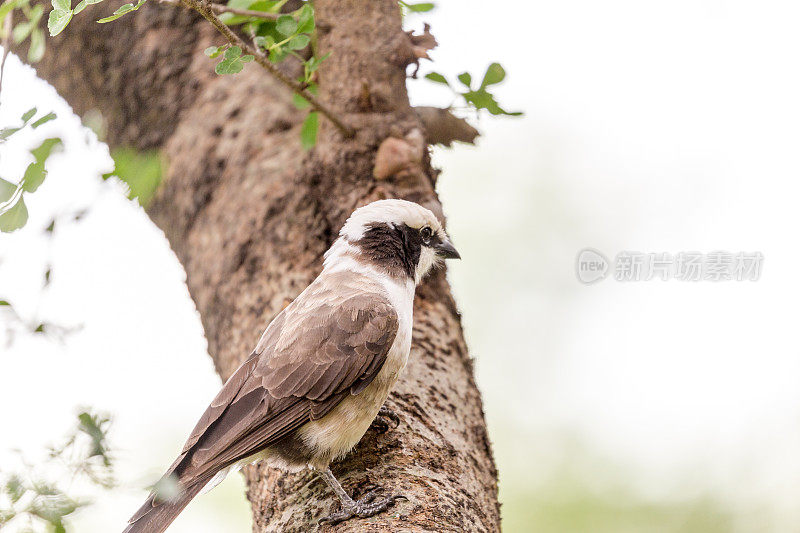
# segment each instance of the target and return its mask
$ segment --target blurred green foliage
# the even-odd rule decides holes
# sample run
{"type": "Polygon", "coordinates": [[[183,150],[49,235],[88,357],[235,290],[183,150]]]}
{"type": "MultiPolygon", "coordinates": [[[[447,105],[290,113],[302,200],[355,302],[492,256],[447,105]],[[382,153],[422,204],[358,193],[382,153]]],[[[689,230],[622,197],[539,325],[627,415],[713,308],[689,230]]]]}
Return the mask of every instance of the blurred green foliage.
{"type": "MultiPolygon", "coordinates": [[[[44,181],[47,175],[46,163],[50,155],[62,147],[62,140],[58,137],[43,139],[39,145],[29,151],[34,160],[27,167],[21,179],[14,181],[10,181],[0,178],[0,232],[11,232],[21,228],[25,225],[28,219],[28,210],[24,199],[25,193],[34,193],[44,181]]],[[[0,147],[5,148],[5,144],[21,131],[29,128],[33,130],[54,119],[56,115],[52,112],[44,114],[34,120],[38,109],[34,107],[22,114],[18,125],[5,127],[0,132],[0,147]]]]}
{"type": "Polygon", "coordinates": [[[153,198],[165,172],[166,162],[159,152],[155,150],[140,152],[132,148],[120,148],[112,151],[111,155],[115,164],[115,170],[102,176],[104,180],[114,176],[118,177],[128,188],[128,198],[136,200],[145,208],[153,198]]]}
{"type": "Polygon", "coordinates": [[[599,493],[578,479],[566,477],[559,479],[554,479],[539,487],[521,486],[501,490],[503,529],[506,533],[528,532],[559,533],[725,533],[733,530],[733,517],[711,499],[694,499],[681,502],[656,502],[648,501],[634,491],[623,489],[609,493],[599,493]]]}
{"type": "Polygon", "coordinates": [[[453,87],[444,75],[437,72],[431,72],[425,75],[425,78],[433,82],[445,85],[451,89],[456,96],[462,98],[467,105],[473,107],[476,111],[485,110],[494,115],[520,116],[523,112],[509,112],[500,107],[494,96],[489,90],[490,86],[501,83],[505,78],[506,72],[500,64],[495,62],[489,65],[478,88],[472,86],[472,75],[468,72],[463,72],[456,77],[465,90],[453,87]]]}
{"type": "Polygon", "coordinates": [[[61,444],[49,448],[47,459],[21,472],[0,472],[0,529],[37,533],[42,532],[65,533],[68,529],[68,520],[78,509],[91,505],[89,498],[74,495],[75,480],[80,480],[108,489],[114,487],[113,461],[107,441],[107,434],[112,421],[109,416],[83,409],[77,416],[76,426],[61,444]]]}

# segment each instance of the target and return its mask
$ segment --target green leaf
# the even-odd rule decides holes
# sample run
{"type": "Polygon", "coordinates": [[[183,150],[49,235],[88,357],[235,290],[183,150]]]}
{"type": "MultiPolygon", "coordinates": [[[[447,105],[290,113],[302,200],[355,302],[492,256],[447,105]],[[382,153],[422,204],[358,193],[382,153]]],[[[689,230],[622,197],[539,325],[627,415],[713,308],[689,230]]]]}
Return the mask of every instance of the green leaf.
{"type": "Polygon", "coordinates": [[[4,300],[0,300],[0,306],[9,306],[11,305],[8,301],[4,300]]]}
{"type": "Polygon", "coordinates": [[[227,12],[225,13],[221,13],[218,17],[223,23],[230,26],[242,24],[248,21],[253,20],[253,17],[249,17],[227,12]]]}
{"type": "Polygon", "coordinates": [[[56,137],[57,138],[49,138],[44,140],[39,147],[31,150],[30,152],[34,157],[36,161],[44,163],[54,150],[61,147],[63,143],[61,139],[56,137]]]}
{"type": "Polygon", "coordinates": [[[6,15],[7,15],[21,3],[21,0],[9,0],[0,5],[0,23],[4,20],[6,15]]]}
{"type": "Polygon", "coordinates": [[[322,62],[330,56],[331,52],[329,52],[320,58],[312,57],[304,62],[304,81],[309,82],[313,73],[321,66],[322,62]]]}
{"type": "Polygon", "coordinates": [[[300,50],[308,46],[310,42],[310,37],[306,35],[297,35],[290,40],[287,45],[288,45],[289,49],[294,50],[300,50]]]}
{"type": "Polygon", "coordinates": [[[301,133],[301,144],[304,149],[308,150],[314,147],[317,139],[318,123],[318,112],[310,112],[302,124],[301,133]]]}
{"type": "Polygon", "coordinates": [[[472,79],[470,74],[468,72],[464,72],[460,74],[459,74],[457,78],[464,85],[469,89],[471,87],[471,83],[472,79]]]}
{"type": "Polygon", "coordinates": [[[23,185],[23,191],[34,193],[43,182],[47,174],[44,164],[45,163],[36,161],[29,164],[24,174],[22,183],[23,185]]]}
{"type": "Polygon", "coordinates": [[[309,59],[308,64],[309,71],[312,72],[316,71],[322,63],[324,61],[331,55],[330,51],[321,57],[313,57],[309,59]]]}
{"type": "Polygon", "coordinates": [[[293,102],[296,108],[300,110],[308,108],[310,104],[307,100],[294,92],[293,97],[293,102]]]}
{"type": "Polygon", "coordinates": [[[275,47],[270,50],[270,54],[269,58],[271,62],[277,63],[281,62],[289,56],[289,52],[287,49],[280,47],[275,47]]]}
{"type": "Polygon", "coordinates": [[[43,31],[37,27],[33,31],[31,34],[30,44],[27,58],[30,63],[35,63],[41,60],[45,52],[45,39],[43,31]]]}
{"type": "Polygon", "coordinates": [[[490,85],[496,84],[502,82],[506,75],[505,71],[502,66],[498,63],[492,63],[487,69],[480,87],[482,89],[490,85]]]}
{"type": "Polygon", "coordinates": [[[138,10],[147,0],[139,0],[136,5],[129,3],[122,6],[115,11],[111,16],[103,18],[97,21],[99,23],[107,23],[113,21],[130,12],[138,10]]]}
{"type": "Polygon", "coordinates": [[[425,78],[435,82],[444,84],[449,86],[448,82],[444,76],[436,72],[431,72],[427,74],[426,73],[425,78]]]}
{"type": "Polygon", "coordinates": [[[35,129],[44,124],[58,117],[54,112],[51,112],[33,122],[31,125],[32,128],[35,129]]]}
{"type": "Polygon", "coordinates": [[[36,4],[33,8],[28,9],[27,6],[22,7],[28,21],[19,23],[13,28],[12,35],[14,43],[18,44],[22,42],[37,28],[44,11],[44,7],[40,4],[36,4]]]}
{"type": "Polygon", "coordinates": [[[310,4],[304,4],[299,13],[297,32],[300,33],[312,33],[315,27],[315,22],[314,11],[310,4]]]}
{"type": "Polygon", "coordinates": [[[71,11],[71,0],[51,0],[51,4],[53,9],[61,11],[71,11]]]}
{"type": "Polygon", "coordinates": [[[211,58],[216,58],[224,52],[225,45],[222,46],[210,46],[204,50],[204,54],[211,58]]]}
{"type": "Polygon", "coordinates": [[[77,14],[81,12],[83,10],[89,5],[100,3],[103,0],[81,0],[77,6],[73,9],[73,14],[77,14]]]}
{"type": "Polygon", "coordinates": [[[56,149],[61,147],[62,143],[61,139],[57,138],[49,138],[42,142],[40,146],[32,150],[31,153],[34,157],[35,161],[29,164],[24,174],[22,181],[22,188],[27,192],[35,192],[43,182],[47,175],[45,164],[52,152],[56,149]]]}
{"type": "Polygon", "coordinates": [[[18,44],[25,40],[31,32],[35,26],[28,22],[17,24],[14,28],[12,32],[12,38],[14,43],[18,44]]]}
{"type": "Polygon", "coordinates": [[[253,60],[255,56],[249,55],[241,56],[242,49],[237,46],[232,46],[225,51],[222,61],[216,65],[215,72],[220,75],[233,74],[239,73],[243,69],[244,64],[253,60]]]}
{"type": "Polygon", "coordinates": [[[52,218],[50,224],[46,227],[45,231],[52,234],[54,232],[55,224],[56,220],[52,218]]]}
{"type": "Polygon", "coordinates": [[[27,14],[29,22],[33,27],[38,26],[39,22],[44,14],[44,6],[41,4],[36,4],[27,14]]]}
{"type": "MultiPolygon", "coordinates": [[[[51,36],[55,36],[61,33],[69,23],[72,17],[72,11],[66,11],[58,9],[53,9],[50,13],[48,20],[48,29],[51,36]]],[[[54,5],[57,0],[53,0],[54,5]]]]}
{"type": "Polygon", "coordinates": [[[268,49],[274,45],[275,41],[273,37],[269,35],[264,36],[259,36],[255,37],[254,41],[256,45],[264,49],[268,49]]]}
{"type": "Polygon", "coordinates": [[[25,123],[26,123],[36,114],[37,108],[34,107],[25,112],[21,117],[21,120],[25,123]]]}
{"type": "MultiPolygon", "coordinates": [[[[305,98],[301,96],[294,92],[293,97],[293,102],[296,107],[301,110],[310,107],[310,103],[305,98]]],[[[318,93],[318,86],[315,84],[311,84],[307,89],[308,92],[316,96],[318,93]]]]}
{"type": "Polygon", "coordinates": [[[22,129],[22,127],[10,127],[6,128],[3,128],[0,132],[0,140],[5,140],[18,131],[22,129]]]}
{"type": "Polygon", "coordinates": [[[432,10],[436,6],[432,3],[426,3],[410,4],[403,2],[403,5],[412,12],[427,12],[432,10]]]}
{"type": "Polygon", "coordinates": [[[28,218],[28,212],[23,199],[21,195],[14,205],[0,215],[0,231],[8,233],[16,230],[24,226],[28,218]]]}
{"type": "Polygon", "coordinates": [[[523,114],[520,112],[508,112],[501,108],[492,95],[483,89],[480,89],[476,91],[470,91],[462,95],[466,101],[477,109],[486,109],[491,115],[503,115],[518,116],[523,114]]]}
{"type": "MultiPolygon", "coordinates": [[[[121,148],[113,151],[111,155],[115,163],[115,168],[113,172],[103,176],[104,180],[112,176],[116,176],[127,185],[129,191],[128,198],[137,199],[139,204],[146,207],[154,196],[164,173],[165,164],[158,151],[140,152],[131,148],[121,148]]],[[[76,221],[83,217],[85,213],[80,213],[74,217],[76,221]]]]}
{"type": "Polygon", "coordinates": [[[0,178],[0,204],[7,202],[12,198],[17,189],[17,185],[0,178]]]}
{"type": "MultiPolygon", "coordinates": [[[[227,2],[228,7],[257,11],[270,12],[274,13],[275,2],[271,1],[255,0],[231,0],[227,2]]],[[[269,24],[255,17],[239,15],[232,13],[223,13],[218,16],[226,25],[236,25],[245,23],[245,22],[258,20],[260,24],[269,24]]]]}
{"type": "Polygon", "coordinates": [[[278,32],[285,36],[293,35],[298,29],[298,24],[296,20],[290,15],[285,15],[285,14],[278,17],[276,24],[276,28],[278,32]]]}

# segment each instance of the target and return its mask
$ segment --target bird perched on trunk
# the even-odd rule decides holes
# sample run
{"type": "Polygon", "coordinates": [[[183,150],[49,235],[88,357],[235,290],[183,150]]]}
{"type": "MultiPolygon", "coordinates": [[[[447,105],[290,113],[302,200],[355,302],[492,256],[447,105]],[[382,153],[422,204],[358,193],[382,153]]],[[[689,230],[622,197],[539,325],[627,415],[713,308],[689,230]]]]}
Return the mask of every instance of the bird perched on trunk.
{"type": "Polygon", "coordinates": [[[226,382],[192,432],[179,456],[162,478],[177,489],[169,499],[156,490],[132,518],[124,533],[162,533],[200,490],[212,487],[238,466],[262,459],[274,466],[295,472],[308,467],[318,471],[341,501],[342,510],[322,520],[331,522],[374,515],[388,508],[399,496],[376,500],[369,496],[355,502],[346,492],[328,468],[331,462],[346,455],[360,440],[378,414],[407,361],[411,346],[413,301],[416,286],[434,264],[443,259],[460,257],[432,212],[414,203],[401,200],[380,200],[355,210],[345,223],[332,247],[326,252],[322,273],[269,324],[251,355],[226,382]]]}

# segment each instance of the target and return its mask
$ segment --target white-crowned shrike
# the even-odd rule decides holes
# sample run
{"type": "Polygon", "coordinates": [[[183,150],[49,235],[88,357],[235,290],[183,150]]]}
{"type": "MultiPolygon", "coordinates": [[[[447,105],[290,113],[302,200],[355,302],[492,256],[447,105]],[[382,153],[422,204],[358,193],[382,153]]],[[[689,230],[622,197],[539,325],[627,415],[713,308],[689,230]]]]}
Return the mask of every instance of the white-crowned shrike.
{"type": "Polygon", "coordinates": [[[346,455],[360,440],[378,414],[405,365],[411,348],[413,302],[416,285],[438,260],[460,257],[432,212],[412,202],[400,200],[380,200],[353,211],[325,256],[323,269],[319,276],[269,324],[251,355],[226,382],[192,432],[180,454],[164,476],[177,484],[177,496],[168,499],[154,492],[131,519],[124,533],[162,533],[201,489],[214,486],[230,471],[254,460],[264,460],[274,466],[293,471],[309,467],[319,472],[341,501],[343,510],[322,520],[336,522],[356,516],[368,517],[387,509],[398,496],[377,500],[370,498],[353,501],[328,468],[331,462],[346,455]]]}

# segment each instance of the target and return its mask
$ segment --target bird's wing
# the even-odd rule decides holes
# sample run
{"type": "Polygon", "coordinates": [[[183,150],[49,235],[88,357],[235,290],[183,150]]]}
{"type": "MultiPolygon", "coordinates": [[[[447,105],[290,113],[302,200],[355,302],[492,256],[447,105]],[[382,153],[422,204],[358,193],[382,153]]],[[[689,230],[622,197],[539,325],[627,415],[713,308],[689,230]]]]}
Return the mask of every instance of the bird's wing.
{"type": "Polygon", "coordinates": [[[397,314],[390,303],[375,286],[365,285],[366,281],[355,282],[353,274],[341,274],[318,279],[271,323],[253,354],[231,377],[211,404],[190,436],[181,455],[169,471],[178,475],[182,484],[204,477],[265,448],[310,420],[323,416],[348,394],[358,394],[374,379],[384,362],[398,330],[397,314]]]}

